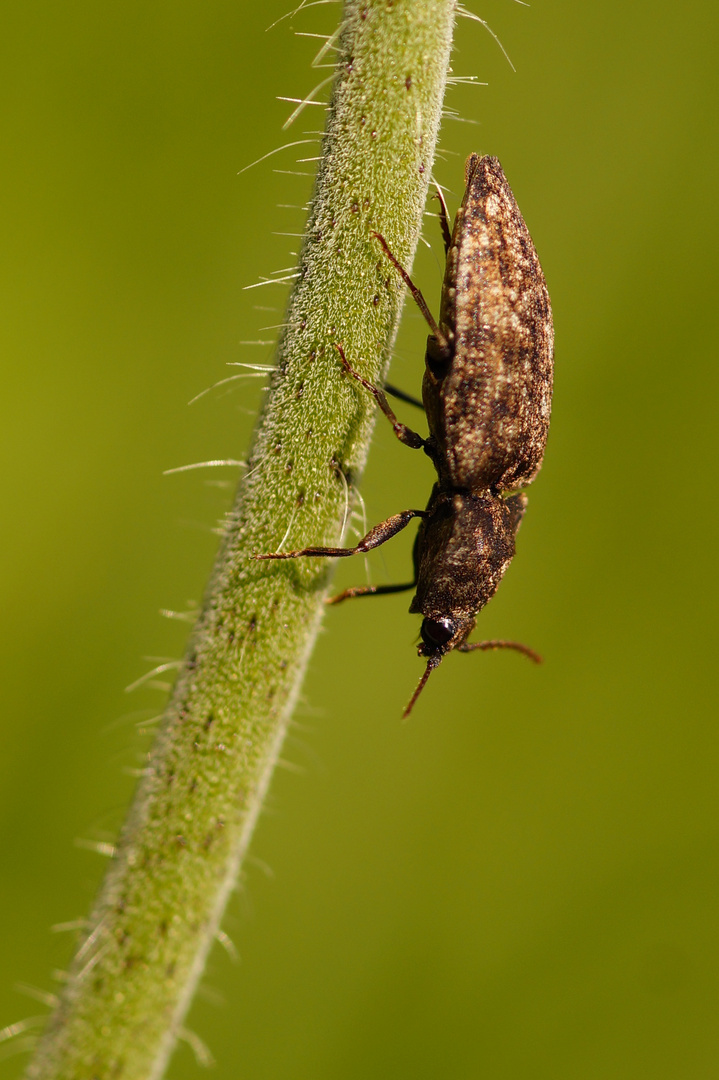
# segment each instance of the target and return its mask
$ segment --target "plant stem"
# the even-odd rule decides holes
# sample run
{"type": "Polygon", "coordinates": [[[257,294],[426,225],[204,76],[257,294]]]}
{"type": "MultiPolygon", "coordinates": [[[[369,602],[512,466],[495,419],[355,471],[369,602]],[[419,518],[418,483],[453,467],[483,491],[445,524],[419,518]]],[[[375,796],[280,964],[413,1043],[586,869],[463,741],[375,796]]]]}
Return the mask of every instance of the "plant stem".
{"type": "Polygon", "coordinates": [[[404,289],[370,231],[379,230],[402,263],[410,267],[420,229],[437,136],[451,43],[454,0],[352,0],[344,5],[339,39],[339,58],[315,191],[271,389],[206,597],[150,759],[61,997],[26,1075],[33,1080],[155,1080],[163,1075],[254,829],[320,622],[331,565],[325,559],[256,563],[252,553],[340,542],[351,492],[364,467],[376,409],[370,395],[343,373],[335,345],[340,343],[353,366],[374,383],[381,379],[398,322],[404,289]]]}

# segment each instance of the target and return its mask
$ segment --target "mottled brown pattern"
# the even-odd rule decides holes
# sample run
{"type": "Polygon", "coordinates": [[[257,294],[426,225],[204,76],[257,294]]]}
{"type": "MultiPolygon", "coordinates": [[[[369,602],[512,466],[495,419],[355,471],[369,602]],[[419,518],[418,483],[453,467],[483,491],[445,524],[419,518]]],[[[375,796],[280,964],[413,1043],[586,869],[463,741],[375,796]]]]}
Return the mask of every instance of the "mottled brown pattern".
{"type": "Polygon", "coordinates": [[[487,491],[476,493],[448,492],[438,484],[434,487],[427,509],[428,516],[421,521],[415,548],[416,580],[417,590],[409,610],[441,619],[450,615],[458,631],[465,638],[474,626],[476,613],[493,595],[515,552],[515,537],[526,503],[526,496],[519,494],[504,500],[487,491]]]}
{"type": "Polygon", "coordinates": [[[303,556],[347,556],[373,550],[400,531],[415,517],[422,518],[414,549],[414,581],[400,585],[349,588],[332,601],[417,588],[409,611],[423,615],[419,655],[427,658],[426,670],[404,714],[409,714],[429,675],[447,652],[511,647],[538,661],[539,657],[527,647],[511,641],[467,642],[479,612],[492,597],[515,552],[515,537],[528,501],[523,493],[507,494],[530,483],[541,466],[549,424],[552,386],[553,332],[550,302],[544,277],[532,240],[497,158],[471,155],[466,164],[466,190],[450,236],[443,203],[441,217],[447,256],[439,323],[435,323],[425,301],[380,234],[374,234],[405,281],[432,329],[427,343],[423,398],[430,433],[427,440],[398,421],[383,392],[361,377],[348,363],[341,345],[337,346],[343,368],[373,395],[404,445],[424,449],[437,468],[438,479],[425,510],[406,510],[375,526],[354,548],[315,548],[258,556],[273,559],[303,556]]]}
{"type": "Polygon", "coordinates": [[[548,290],[532,240],[497,158],[472,155],[466,165],[467,188],[455,220],[443,284],[439,326],[448,341],[449,353],[433,364],[430,357],[437,352],[434,337],[430,335],[423,393],[440,479],[448,486],[474,491],[487,486],[501,493],[530,483],[541,465],[549,424],[552,387],[553,328],[548,290]]]}

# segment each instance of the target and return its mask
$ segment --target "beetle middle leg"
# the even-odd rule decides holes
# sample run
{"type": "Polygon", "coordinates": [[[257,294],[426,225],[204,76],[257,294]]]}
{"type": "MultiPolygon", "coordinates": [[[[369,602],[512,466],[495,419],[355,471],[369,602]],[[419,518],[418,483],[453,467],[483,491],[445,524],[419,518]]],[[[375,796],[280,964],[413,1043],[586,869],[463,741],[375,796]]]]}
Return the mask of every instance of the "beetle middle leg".
{"type": "Polygon", "coordinates": [[[424,411],[424,405],[422,401],[389,383],[384,383],[384,391],[397,399],[421,409],[424,411]]]}
{"type": "Polygon", "coordinates": [[[384,391],[375,386],[353,369],[347,360],[342,346],[336,342],[335,346],[340,356],[341,361],[346,372],[354,378],[367,390],[372,394],[381,410],[391,423],[396,436],[403,444],[415,449],[424,448],[426,440],[407,426],[399,421],[388,402],[384,391]]]}
{"type": "Polygon", "coordinates": [[[394,515],[375,526],[360,540],[356,546],[348,548],[330,547],[308,547],[303,549],[286,552],[256,554],[251,557],[257,561],[269,560],[283,560],[301,557],[346,557],[358,554],[363,554],[380,546],[407,526],[414,517],[426,518],[429,513],[425,510],[417,510],[413,509],[404,511],[394,515]]]}

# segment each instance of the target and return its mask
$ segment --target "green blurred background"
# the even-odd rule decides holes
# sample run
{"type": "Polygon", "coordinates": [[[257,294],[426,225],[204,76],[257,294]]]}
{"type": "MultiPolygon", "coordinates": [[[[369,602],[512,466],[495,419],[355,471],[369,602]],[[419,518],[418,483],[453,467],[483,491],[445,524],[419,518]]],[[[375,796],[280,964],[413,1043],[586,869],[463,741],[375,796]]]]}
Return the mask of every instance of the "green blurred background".
{"type": "MultiPolygon", "coordinates": [[[[490,85],[450,89],[448,105],[479,126],[446,121],[436,176],[460,196],[463,159],[471,149],[499,155],[533,234],[553,296],[557,338],[555,411],[545,466],[531,493],[516,562],[480,622],[481,635],[519,637],[546,655],[540,670],[512,654],[451,656],[433,677],[409,724],[398,719],[420,672],[406,597],[388,597],[331,611],[313,658],[295,726],[253,844],[253,857],[224,924],[242,959],[234,965],[218,947],[188,1022],[217,1058],[216,1077],[267,1080],[611,1078],[692,1080],[719,1076],[716,610],[717,515],[711,490],[717,444],[717,9],[708,3],[590,4],[485,0],[477,10],[500,36],[517,69],[515,74],[482,26],[460,19],[454,69],[490,85]]],[[[299,146],[238,175],[243,166],[286,141],[280,127],[293,107],[275,98],[304,96],[321,77],[308,66],[318,42],[292,33],[331,32],[339,9],[321,6],[265,31],[288,2],[29,3],[7,9],[0,51],[2,130],[2,637],[5,712],[0,757],[0,1026],[43,1011],[23,987],[55,988],[50,973],[69,959],[73,936],[50,927],[85,914],[103,871],[103,859],[78,844],[112,839],[129,799],[146,740],[141,725],[163,705],[161,690],[122,691],[157,660],[180,655],[187,626],[157,616],[200,599],[218,539],[212,530],[231,499],[233,470],[161,476],[164,468],[245,453],[262,384],[243,380],[186,405],[197,392],[232,373],[228,361],[270,362],[271,347],[239,345],[283,319],[284,286],[243,291],[244,286],[293,262],[301,210],[312,181],[295,162],[317,151],[299,146]]],[[[432,469],[379,424],[363,491],[370,523],[406,506],[425,505],[432,469]]],[[[419,387],[425,328],[408,307],[391,377],[411,391],[419,387]]],[[[431,222],[415,275],[436,309],[441,278],[438,231],[431,222]]],[[[412,542],[407,536],[373,556],[374,580],[406,580],[412,542]]],[[[181,1045],[168,1074],[175,1080],[199,1075],[192,1051],[181,1045]]],[[[308,109],[289,138],[322,125],[322,110],[308,109]]],[[[341,566],[340,585],[365,580],[362,564],[341,566]]],[[[19,1076],[23,1058],[0,1061],[0,1079],[19,1076]]]]}

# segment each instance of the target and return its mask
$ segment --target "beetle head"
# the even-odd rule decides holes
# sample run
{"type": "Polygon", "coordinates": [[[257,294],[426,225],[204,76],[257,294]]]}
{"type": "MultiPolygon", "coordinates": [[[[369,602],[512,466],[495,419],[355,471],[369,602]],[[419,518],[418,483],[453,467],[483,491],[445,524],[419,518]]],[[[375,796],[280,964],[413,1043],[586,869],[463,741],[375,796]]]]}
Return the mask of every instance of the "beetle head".
{"type": "Polygon", "coordinates": [[[418,655],[427,657],[442,656],[451,651],[464,641],[474,628],[477,619],[472,615],[462,615],[456,614],[434,618],[424,617],[420,632],[422,641],[418,648],[418,655]]]}
{"type": "Polygon", "coordinates": [[[439,665],[444,655],[462,643],[474,628],[476,620],[473,616],[458,616],[441,616],[437,618],[424,618],[420,631],[421,639],[417,655],[428,658],[426,668],[414,693],[403,714],[403,718],[407,718],[433,670],[439,665]]]}

